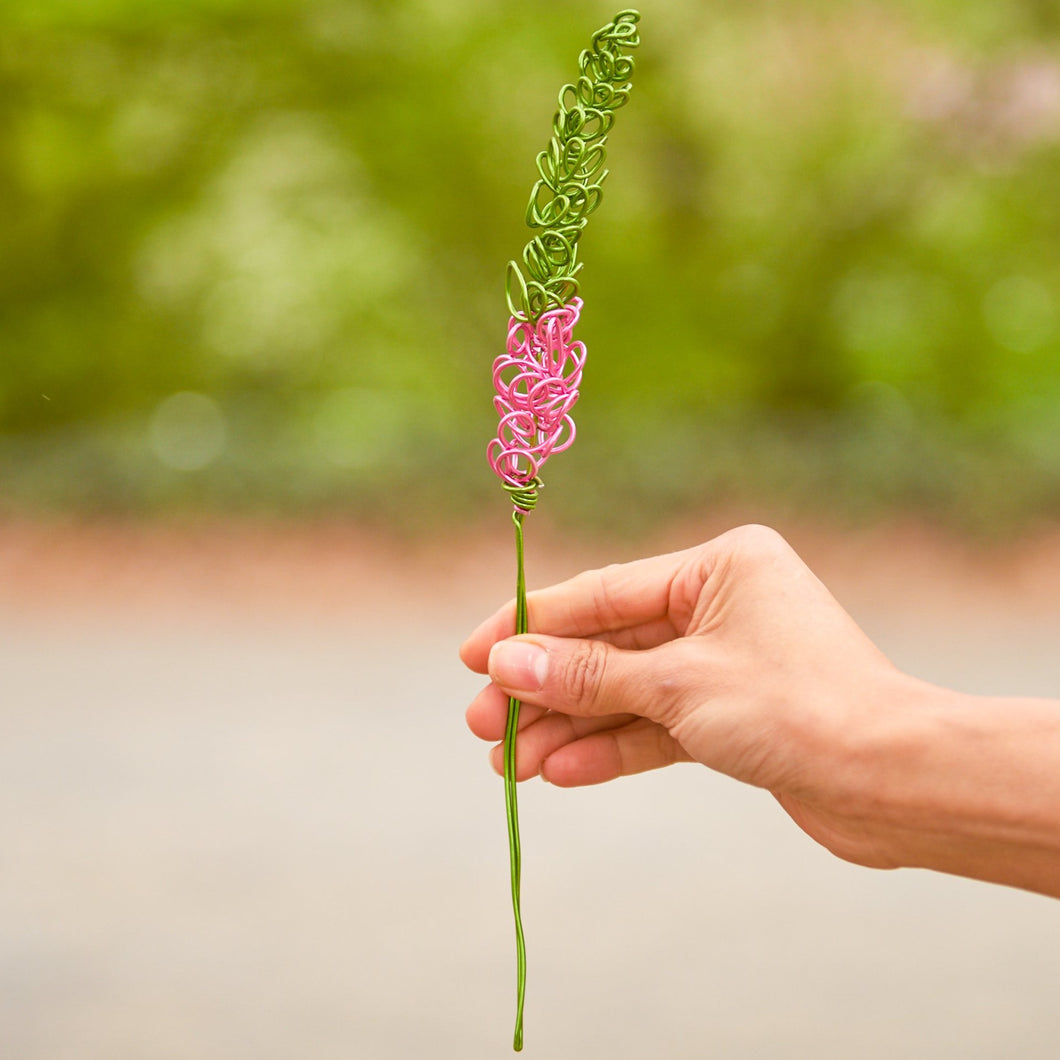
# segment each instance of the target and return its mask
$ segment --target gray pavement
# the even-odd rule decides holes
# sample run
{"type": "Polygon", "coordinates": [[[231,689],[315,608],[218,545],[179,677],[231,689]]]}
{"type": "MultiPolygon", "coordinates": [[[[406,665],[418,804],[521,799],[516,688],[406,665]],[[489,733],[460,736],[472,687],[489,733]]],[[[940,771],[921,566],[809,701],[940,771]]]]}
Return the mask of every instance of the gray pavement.
{"type": "MultiPolygon", "coordinates": [[[[455,664],[455,646],[473,611],[458,603],[432,628],[382,619],[242,619],[190,612],[177,617],[0,611],[0,1057],[21,1060],[199,1060],[480,1058],[509,1056],[514,980],[502,790],[462,722],[462,708],[479,683],[455,664]]],[[[878,873],[837,862],[791,826],[767,795],[685,766],[596,789],[563,792],[532,783],[521,788],[529,971],[525,1055],[552,1058],[1054,1058],[1060,1051],[1060,902],[924,872],[878,873]]],[[[1060,692],[1060,617],[1006,615],[994,621],[858,615],[895,660],[922,675],[976,691],[1060,692]]]]}

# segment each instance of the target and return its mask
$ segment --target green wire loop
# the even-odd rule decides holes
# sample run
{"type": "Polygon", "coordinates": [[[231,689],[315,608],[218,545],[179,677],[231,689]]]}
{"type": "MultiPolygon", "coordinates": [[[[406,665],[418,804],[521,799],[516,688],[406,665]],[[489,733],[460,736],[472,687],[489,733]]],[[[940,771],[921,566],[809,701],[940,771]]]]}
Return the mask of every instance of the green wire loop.
{"type": "Polygon", "coordinates": [[[569,303],[578,293],[577,243],[589,215],[598,208],[608,171],[604,169],[606,139],[614,123],[614,112],[628,102],[634,65],[633,57],[624,53],[639,46],[639,13],[631,9],[617,13],[613,21],[593,35],[590,48],[583,51],[579,59],[580,77],[560,90],[550,145],[538,155],[537,166],[540,176],[531,193],[526,212],[527,226],[545,230],[527,243],[520,261],[508,262],[505,289],[509,312],[518,319],[536,322],[544,312],[569,303]]]}

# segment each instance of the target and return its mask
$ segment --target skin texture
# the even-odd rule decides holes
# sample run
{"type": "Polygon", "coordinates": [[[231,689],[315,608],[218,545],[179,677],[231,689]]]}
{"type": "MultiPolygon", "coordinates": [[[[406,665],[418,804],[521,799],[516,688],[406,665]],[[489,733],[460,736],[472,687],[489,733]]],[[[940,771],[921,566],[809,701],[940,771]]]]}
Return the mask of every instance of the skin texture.
{"type": "MultiPolygon", "coordinates": [[[[522,699],[516,769],[520,781],[537,775],[561,788],[597,783],[679,762],[695,762],[770,791],[799,827],[841,858],[880,869],[916,865],[1060,896],[1060,703],[1049,700],[975,697],[930,685],[897,671],[779,535],[764,527],[748,525],[692,549],[586,573],[528,596],[530,634],[514,638],[514,603],[509,603],[474,631],[460,650],[465,665],[492,680],[467,708],[468,727],[484,741],[502,740],[509,693],[522,699]]],[[[494,770],[503,771],[500,746],[490,752],[494,770]]]]}

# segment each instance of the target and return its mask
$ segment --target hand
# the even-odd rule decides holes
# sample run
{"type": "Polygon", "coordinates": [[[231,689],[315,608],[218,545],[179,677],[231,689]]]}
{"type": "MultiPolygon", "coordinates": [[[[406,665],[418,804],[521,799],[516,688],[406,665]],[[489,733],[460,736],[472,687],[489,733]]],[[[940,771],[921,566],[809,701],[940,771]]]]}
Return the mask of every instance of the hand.
{"type": "MultiPolygon", "coordinates": [[[[514,603],[504,608],[473,633],[460,652],[468,667],[493,679],[467,709],[468,726],[484,740],[503,739],[509,692],[522,700],[516,769],[519,779],[537,775],[559,786],[591,784],[681,761],[695,761],[771,791],[799,826],[841,858],[875,867],[919,866],[1024,888],[1060,898],[1060,704],[1057,700],[974,696],[932,686],[901,673],[879,652],[778,534],[760,527],[744,527],[691,550],[591,572],[528,596],[530,634],[514,638],[514,603]]],[[[494,769],[503,769],[500,748],[493,748],[494,769]]]]}
{"type": "MultiPolygon", "coordinates": [[[[873,778],[868,767],[882,717],[891,725],[898,686],[907,681],[874,646],[778,534],[763,527],[743,527],[693,549],[587,573],[528,596],[530,634],[514,639],[514,602],[506,606],[472,633],[460,652],[465,664],[493,681],[469,706],[466,720],[474,733],[485,740],[503,739],[509,693],[522,700],[516,771],[519,780],[538,775],[559,787],[592,784],[681,761],[697,761],[733,777],[770,790],[802,829],[844,858],[877,866],[896,864],[867,820],[873,778]]],[[[492,749],[493,768],[502,772],[502,748],[492,749]]]]}

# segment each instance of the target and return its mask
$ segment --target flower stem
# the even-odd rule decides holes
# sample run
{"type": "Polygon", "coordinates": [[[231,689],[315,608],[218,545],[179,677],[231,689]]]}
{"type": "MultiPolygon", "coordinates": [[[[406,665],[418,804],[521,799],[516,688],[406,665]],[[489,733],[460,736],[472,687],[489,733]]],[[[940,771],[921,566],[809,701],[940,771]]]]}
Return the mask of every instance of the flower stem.
{"type": "MultiPolygon", "coordinates": [[[[506,809],[509,843],[512,897],[516,936],[517,964],[517,1008],[513,1045],[514,1051],[521,1051],[523,1044],[523,1019],[526,979],[526,955],[521,910],[521,854],[516,783],[516,738],[521,701],[513,697],[509,699],[507,723],[504,741],[504,773],[506,809]]],[[[512,517],[516,533],[517,580],[516,634],[528,632],[523,533],[524,512],[515,510],[512,517]]]]}

